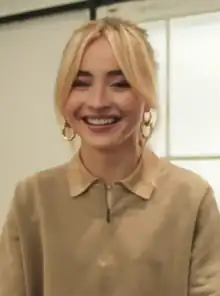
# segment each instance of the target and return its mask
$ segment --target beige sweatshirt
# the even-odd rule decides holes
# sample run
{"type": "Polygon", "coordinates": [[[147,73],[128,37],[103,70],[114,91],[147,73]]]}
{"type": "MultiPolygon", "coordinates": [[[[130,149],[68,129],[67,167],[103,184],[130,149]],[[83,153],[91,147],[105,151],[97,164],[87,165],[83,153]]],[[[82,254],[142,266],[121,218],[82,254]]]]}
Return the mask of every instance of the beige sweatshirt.
{"type": "Polygon", "coordinates": [[[22,182],[17,186],[11,208],[4,226],[0,244],[0,296],[220,296],[220,217],[212,190],[202,178],[191,172],[173,165],[164,159],[160,159],[151,152],[146,151],[138,167],[130,177],[114,184],[111,188],[107,188],[102,182],[89,174],[81,163],[77,154],[70,163],[38,173],[22,182]]]}

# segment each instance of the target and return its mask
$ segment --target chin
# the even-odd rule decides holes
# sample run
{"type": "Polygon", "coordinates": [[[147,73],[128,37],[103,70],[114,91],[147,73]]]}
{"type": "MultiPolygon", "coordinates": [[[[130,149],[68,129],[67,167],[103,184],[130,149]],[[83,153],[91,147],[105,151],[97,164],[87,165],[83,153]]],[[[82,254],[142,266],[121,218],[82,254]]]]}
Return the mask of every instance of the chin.
{"type": "Polygon", "coordinates": [[[93,143],[93,145],[91,144],[90,143],[90,147],[97,150],[106,151],[113,150],[117,148],[119,146],[113,143],[104,142],[102,143],[93,143]]]}
{"type": "Polygon", "coordinates": [[[119,147],[121,143],[121,141],[116,141],[112,139],[96,139],[88,141],[88,138],[87,141],[82,141],[82,145],[84,143],[87,147],[91,147],[91,149],[99,150],[104,151],[113,150],[119,147]]]}

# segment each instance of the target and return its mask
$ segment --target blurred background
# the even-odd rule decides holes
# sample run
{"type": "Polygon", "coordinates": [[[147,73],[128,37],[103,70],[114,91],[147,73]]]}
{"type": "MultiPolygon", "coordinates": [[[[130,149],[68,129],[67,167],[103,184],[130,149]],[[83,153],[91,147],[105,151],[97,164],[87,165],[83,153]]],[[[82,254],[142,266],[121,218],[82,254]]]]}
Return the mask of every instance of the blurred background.
{"type": "Polygon", "coordinates": [[[2,226],[16,183],[27,176],[45,168],[57,165],[68,160],[73,153],[66,142],[62,138],[55,116],[53,106],[53,93],[56,74],[63,49],[74,28],[91,18],[108,16],[120,16],[133,20],[148,31],[150,40],[155,50],[158,63],[158,91],[161,109],[159,125],[151,141],[151,145],[158,154],[169,158],[174,163],[197,172],[210,182],[214,189],[217,201],[220,207],[220,0],[184,0],[149,0],[125,2],[101,1],[96,1],[34,0],[0,0],[0,7],[0,129],[0,174],[1,186],[0,209],[0,227],[2,226]]]}

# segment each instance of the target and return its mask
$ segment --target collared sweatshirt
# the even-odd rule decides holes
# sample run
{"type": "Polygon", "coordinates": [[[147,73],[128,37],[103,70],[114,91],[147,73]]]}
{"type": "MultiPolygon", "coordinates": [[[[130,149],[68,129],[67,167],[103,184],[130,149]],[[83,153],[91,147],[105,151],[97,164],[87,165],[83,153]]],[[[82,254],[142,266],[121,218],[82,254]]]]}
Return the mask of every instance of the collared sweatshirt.
{"type": "Polygon", "coordinates": [[[11,207],[4,225],[0,241],[0,296],[220,296],[220,217],[212,189],[207,182],[193,172],[178,167],[146,150],[135,171],[126,179],[115,183],[109,188],[101,180],[91,175],[82,164],[77,153],[69,163],[40,172],[24,180],[17,185],[11,207]]]}

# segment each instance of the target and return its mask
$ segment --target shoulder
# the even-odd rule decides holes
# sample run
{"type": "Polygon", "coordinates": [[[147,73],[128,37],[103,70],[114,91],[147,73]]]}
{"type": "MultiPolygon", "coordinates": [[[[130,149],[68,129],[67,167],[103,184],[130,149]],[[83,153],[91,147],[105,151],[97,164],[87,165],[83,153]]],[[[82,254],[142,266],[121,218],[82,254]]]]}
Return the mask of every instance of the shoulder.
{"type": "Polygon", "coordinates": [[[200,175],[196,173],[191,170],[180,167],[172,163],[169,160],[165,159],[161,161],[163,162],[163,166],[161,177],[161,184],[163,184],[164,190],[169,190],[172,194],[180,199],[199,205],[202,201],[207,192],[212,191],[211,187],[207,180],[206,180],[200,175]]]}
{"type": "Polygon", "coordinates": [[[65,164],[46,169],[33,174],[18,182],[17,185],[16,190],[20,191],[33,190],[39,188],[39,187],[56,186],[65,180],[64,176],[65,177],[68,164],[65,164]]]}
{"type": "MultiPolygon", "coordinates": [[[[190,170],[178,166],[165,159],[166,160],[162,160],[161,171],[160,176],[157,181],[157,200],[162,207],[166,210],[166,215],[168,212],[170,217],[176,217],[177,221],[182,221],[188,225],[193,225],[199,221],[212,219],[211,217],[220,217],[216,198],[212,188],[208,181],[198,174],[190,170]]],[[[218,222],[220,218],[215,218],[218,222]]]]}
{"type": "Polygon", "coordinates": [[[184,184],[190,187],[191,188],[195,188],[195,187],[200,190],[206,190],[209,185],[208,181],[205,179],[200,175],[192,170],[181,167],[175,164],[174,164],[168,160],[166,160],[165,163],[166,168],[169,178],[179,185],[184,185],[184,184]]]}
{"type": "Polygon", "coordinates": [[[45,212],[45,205],[48,206],[47,213],[51,213],[51,203],[48,204],[48,200],[53,200],[57,195],[60,196],[60,189],[62,194],[67,186],[65,185],[66,179],[65,177],[67,168],[67,163],[56,167],[47,169],[31,175],[17,183],[8,213],[7,213],[3,228],[4,233],[9,233],[15,237],[23,240],[23,243],[32,244],[32,242],[36,242],[36,238],[39,237],[39,233],[40,229],[39,224],[45,212]],[[29,240],[26,240],[27,236],[29,240]]]}
{"type": "Polygon", "coordinates": [[[38,206],[36,205],[42,202],[40,200],[49,198],[53,196],[59,192],[63,192],[68,189],[66,174],[67,176],[67,170],[68,164],[64,164],[55,167],[46,169],[33,174],[18,182],[15,188],[13,202],[13,206],[17,208],[22,208],[26,207],[32,210],[38,206]]]}

